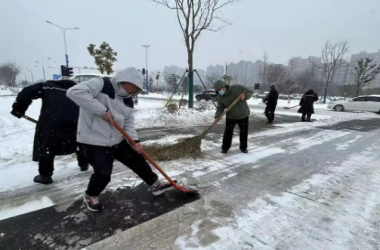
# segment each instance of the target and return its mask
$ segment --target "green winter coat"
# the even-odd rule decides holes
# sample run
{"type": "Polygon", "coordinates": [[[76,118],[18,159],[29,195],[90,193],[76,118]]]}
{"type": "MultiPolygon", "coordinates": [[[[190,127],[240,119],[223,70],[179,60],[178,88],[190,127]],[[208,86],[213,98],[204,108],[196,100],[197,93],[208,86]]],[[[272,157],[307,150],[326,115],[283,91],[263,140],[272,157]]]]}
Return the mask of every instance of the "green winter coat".
{"type": "Polygon", "coordinates": [[[233,106],[231,110],[227,114],[227,118],[232,119],[236,119],[238,120],[246,118],[250,115],[250,111],[246,100],[250,98],[252,97],[253,91],[241,85],[233,85],[229,86],[225,81],[219,80],[214,84],[215,91],[217,91],[221,88],[228,86],[227,90],[223,96],[218,93],[217,99],[218,103],[217,110],[215,114],[215,118],[219,117],[240,94],[245,90],[246,99],[245,100],[241,100],[233,106]]]}

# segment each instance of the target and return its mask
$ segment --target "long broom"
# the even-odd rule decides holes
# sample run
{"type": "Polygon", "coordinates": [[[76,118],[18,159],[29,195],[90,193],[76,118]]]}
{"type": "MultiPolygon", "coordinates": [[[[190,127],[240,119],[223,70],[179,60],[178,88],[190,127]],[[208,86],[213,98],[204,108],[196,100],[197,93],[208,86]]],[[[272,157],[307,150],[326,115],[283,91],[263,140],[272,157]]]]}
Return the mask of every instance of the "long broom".
{"type": "MultiPolygon", "coordinates": [[[[165,173],[149,155],[148,155],[143,149],[141,153],[145,158],[145,159],[149,161],[162,175],[166,178],[173,187],[180,191],[188,193],[193,193],[197,191],[196,189],[192,188],[186,188],[177,184],[165,173]]],[[[135,146],[136,143],[114,120],[113,123],[113,124],[116,129],[127,139],[132,146],[135,146]]]]}
{"type": "Polygon", "coordinates": [[[156,160],[167,161],[177,159],[186,156],[194,158],[201,156],[201,140],[205,138],[205,137],[210,131],[223,117],[227,112],[231,110],[234,105],[240,100],[240,95],[244,93],[244,90],[229,106],[213,123],[210,127],[207,128],[204,132],[199,135],[189,138],[179,140],[179,142],[166,146],[165,144],[164,146],[156,144],[150,145],[145,147],[146,151],[153,155],[156,160]]]}

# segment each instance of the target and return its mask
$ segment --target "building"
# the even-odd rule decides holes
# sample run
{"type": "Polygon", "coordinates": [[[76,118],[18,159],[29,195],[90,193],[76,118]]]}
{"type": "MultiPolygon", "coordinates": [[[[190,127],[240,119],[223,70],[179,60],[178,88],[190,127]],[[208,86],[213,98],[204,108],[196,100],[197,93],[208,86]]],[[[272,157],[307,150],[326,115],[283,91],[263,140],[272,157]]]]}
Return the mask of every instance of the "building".
{"type": "MultiPolygon", "coordinates": [[[[355,66],[357,65],[357,61],[368,57],[373,59],[373,62],[379,65],[380,63],[380,50],[377,52],[368,53],[365,51],[363,51],[357,54],[355,54],[351,55],[350,64],[348,69],[347,72],[345,84],[347,85],[351,85],[356,84],[355,81],[355,75],[354,77],[353,73],[355,70],[355,66]]],[[[380,74],[378,74],[373,84],[371,84],[371,87],[380,87],[380,74]]]]}

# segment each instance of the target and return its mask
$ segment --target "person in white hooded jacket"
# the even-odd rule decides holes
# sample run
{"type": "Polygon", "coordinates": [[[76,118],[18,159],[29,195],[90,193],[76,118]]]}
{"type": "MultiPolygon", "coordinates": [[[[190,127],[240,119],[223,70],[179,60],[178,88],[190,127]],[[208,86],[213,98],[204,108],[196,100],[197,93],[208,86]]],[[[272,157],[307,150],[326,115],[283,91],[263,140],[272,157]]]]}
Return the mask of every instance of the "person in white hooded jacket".
{"type": "Polygon", "coordinates": [[[142,149],[134,123],[134,119],[133,108],[128,104],[132,95],[136,95],[142,91],[143,85],[143,75],[136,69],[131,67],[123,70],[118,73],[110,80],[99,78],[93,78],[72,87],[67,91],[67,97],[76,103],[80,108],[77,135],[77,141],[83,144],[88,161],[94,170],[85,193],[84,201],[90,211],[100,211],[104,208],[98,197],[110,181],[111,177],[114,159],[118,160],[132,170],[150,186],[153,186],[153,195],[159,195],[174,188],[170,183],[162,183],[158,180],[158,176],[154,173],[149,165],[141,154],[142,149]],[[126,141],[121,133],[113,126],[113,122],[118,123],[134,140],[137,144],[133,147],[126,141]]]}

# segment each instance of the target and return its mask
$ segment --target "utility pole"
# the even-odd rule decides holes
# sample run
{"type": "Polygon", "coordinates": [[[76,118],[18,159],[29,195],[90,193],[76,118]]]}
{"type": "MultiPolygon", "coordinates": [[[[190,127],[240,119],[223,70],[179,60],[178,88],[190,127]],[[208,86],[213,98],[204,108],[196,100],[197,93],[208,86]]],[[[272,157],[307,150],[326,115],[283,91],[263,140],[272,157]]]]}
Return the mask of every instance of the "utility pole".
{"type": "Polygon", "coordinates": [[[149,84],[148,80],[149,76],[148,71],[148,47],[149,49],[150,45],[142,45],[142,47],[145,47],[146,51],[146,69],[145,78],[146,90],[146,94],[149,94],[149,84]]]}
{"type": "Polygon", "coordinates": [[[65,56],[66,67],[70,66],[69,65],[68,55],[67,51],[66,38],[66,31],[69,30],[76,30],[80,29],[76,27],[74,28],[65,28],[55,24],[49,21],[46,21],[46,22],[59,28],[62,30],[64,39],[65,56]]]}

